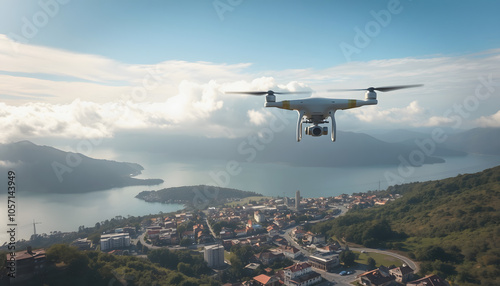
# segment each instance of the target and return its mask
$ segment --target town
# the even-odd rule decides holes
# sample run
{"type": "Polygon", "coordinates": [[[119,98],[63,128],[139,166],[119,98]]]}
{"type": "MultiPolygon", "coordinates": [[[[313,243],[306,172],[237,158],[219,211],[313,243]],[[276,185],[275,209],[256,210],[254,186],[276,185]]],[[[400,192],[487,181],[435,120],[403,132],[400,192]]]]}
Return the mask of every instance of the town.
{"type": "MultiPolygon", "coordinates": [[[[383,196],[373,192],[359,194],[314,198],[302,198],[298,190],[293,198],[250,197],[231,201],[219,207],[210,207],[204,210],[182,211],[175,213],[158,215],[142,221],[140,225],[135,227],[124,225],[106,233],[102,233],[98,239],[83,238],[75,240],[70,244],[81,250],[96,250],[115,255],[137,256],[147,258],[146,253],[151,250],[166,248],[172,251],[185,250],[202,253],[207,266],[211,268],[215,277],[226,285],[351,285],[356,282],[365,285],[427,285],[447,285],[444,280],[435,275],[430,275],[417,280],[412,279],[417,270],[417,265],[407,258],[399,256],[400,265],[385,265],[366,267],[354,267],[353,251],[364,253],[381,250],[351,248],[323,234],[310,232],[310,226],[318,222],[329,220],[342,215],[352,208],[366,208],[384,204],[400,196],[391,194],[383,196]]],[[[19,282],[31,279],[42,273],[46,258],[44,249],[32,250],[30,246],[26,251],[17,253],[17,277],[14,281],[19,282]]]]}

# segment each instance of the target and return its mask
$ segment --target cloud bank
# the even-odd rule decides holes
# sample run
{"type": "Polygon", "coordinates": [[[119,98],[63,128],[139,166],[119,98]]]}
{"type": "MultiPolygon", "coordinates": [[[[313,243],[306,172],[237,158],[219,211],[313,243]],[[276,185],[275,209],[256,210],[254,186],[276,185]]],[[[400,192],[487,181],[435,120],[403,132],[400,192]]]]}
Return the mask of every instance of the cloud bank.
{"type": "MultiPolygon", "coordinates": [[[[96,55],[81,54],[45,47],[16,43],[18,49],[13,49],[13,40],[0,34],[0,123],[3,133],[2,142],[40,137],[88,138],[111,137],[118,131],[133,129],[156,129],[177,134],[198,134],[211,137],[243,137],[256,130],[273,116],[273,110],[263,108],[263,97],[224,94],[224,91],[251,90],[311,91],[313,96],[321,96],[362,99],[363,92],[325,93],[329,88],[362,88],[377,86],[424,83],[425,87],[378,94],[379,105],[337,112],[337,126],[341,130],[371,127],[446,126],[456,125],[452,116],[462,116],[467,123],[460,127],[500,126],[500,86],[484,84],[482,80],[500,82],[500,50],[492,50],[479,54],[452,56],[435,56],[427,58],[409,58],[352,62],[322,70],[304,69],[249,72],[250,63],[232,64],[170,60],[151,65],[127,64],[96,55]],[[470,100],[481,86],[491,95],[473,106],[470,100]]],[[[290,112],[290,118],[296,118],[296,112],[290,112]]],[[[295,127],[290,127],[290,132],[295,132],[295,127]]]]}

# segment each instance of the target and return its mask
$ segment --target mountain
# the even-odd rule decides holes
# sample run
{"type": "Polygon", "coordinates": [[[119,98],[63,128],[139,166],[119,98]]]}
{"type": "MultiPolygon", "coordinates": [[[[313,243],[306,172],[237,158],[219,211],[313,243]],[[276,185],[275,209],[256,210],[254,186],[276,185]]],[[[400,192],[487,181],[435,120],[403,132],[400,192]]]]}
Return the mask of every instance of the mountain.
{"type": "Polygon", "coordinates": [[[313,230],[323,232],[344,240],[373,247],[384,247],[406,252],[410,257],[418,260],[423,274],[434,272],[459,285],[500,285],[500,217],[500,166],[472,174],[466,174],[442,180],[391,186],[380,195],[399,194],[403,196],[382,206],[365,209],[357,209],[350,211],[344,216],[334,220],[314,226],[313,230]]]}
{"type": "Polygon", "coordinates": [[[449,139],[443,144],[448,148],[466,152],[468,153],[472,153],[488,155],[500,155],[500,149],[499,145],[500,139],[500,128],[476,128],[453,135],[450,135],[449,139]]]}
{"type": "Polygon", "coordinates": [[[94,159],[81,154],[61,151],[52,147],[36,145],[28,141],[22,141],[18,143],[0,144],[0,169],[3,175],[12,169],[16,174],[16,185],[18,191],[56,193],[81,193],[135,185],[155,185],[164,182],[159,179],[139,179],[131,177],[140,174],[144,167],[137,164],[94,159]]]}
{"type": "MultiPolygon", "coordinates": [[[[467,153],[481,154],[486,155],[500,155],[500,149],[498,146],[498,142],[500,142],[500,128],[476,128],[459,132],[451,132],[454,130],[444,129],[443,142],[436,144],[436,148],[432,155],[439,156],[461,156],[467,153]]],[[[376,138],[382,141],[392,143],[401,143],[410,146],[416,146],[416,141],[428,140],[433,138],[431,134],[434,129],[429,130],[427,133],[401,129],[398,129],[380,134],[372,135],[376,138]]]]}
{"type": "MultiPolygon", "coordinates": [[[[412,153],[418,152],[418,146],[411,146],[401,143],[390,143],[382,141],[363,133],[337,131],[338,138],[336,142],[331,142],[329,136],[314,138],[305,134],[301,142],[296,142],[294,133],[287,129],[280,132],[273,132],[268,128],[263,128],[261,134],[253,134],[245,138],[204,138],[193,136],[176,137],[150,133],[144,134],[119,134],[111,147],[119,152],[132,152],[136,150],[146,150],[154,155],[154,159],[182,162],[188,161],[215,160],[260,163],[270,163],[309,167],[345,167],[385,165],[399,165],[402,159],[408,161],[412,153]]],[[[444,159],[432,155],[415,158],[418,164],[425,164],[444,163],[444,159]]]]}

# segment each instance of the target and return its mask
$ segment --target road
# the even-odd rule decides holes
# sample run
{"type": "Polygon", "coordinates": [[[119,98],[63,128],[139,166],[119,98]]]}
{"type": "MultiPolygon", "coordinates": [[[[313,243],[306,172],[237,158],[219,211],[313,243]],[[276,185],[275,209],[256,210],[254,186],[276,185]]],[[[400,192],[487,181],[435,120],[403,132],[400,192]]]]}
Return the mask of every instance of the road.
{"type": "MultiPolygon", "coordinates": [[[[336,285],[340,285],[351,286],[353,281],[355,280],[358,275],[363,273],[367,270],[360,266],[353,268],[348,269],[355,272],[353,274],[342,276],[338,274],[345,269],[337,268],[334,273],[318,270],[320,269],[315,269],[315,271],[321,274],[323,278],[327,280],[336,282],[336,285]]],[[[396,253],[388,251],[378,249],[364,248],[355,248],[349,247],[350,250],[359,252],[363,251],[368,252],[374,252],[394,257],[402,261],[414,270],[415,274],[419,271],[419,267],[417,263],[406,257],[396,253]]],[[[290,234],[294,227],[286,230],[283,236],[289,243],[300,250],[306,257],[310,256],[310,253],[295,242],[292,238],[290,234]]],[[[338,216],[344,215],[347,211],[346,207],[342,207],[341,212],[338,216]]],[[[311,221],[308,223],[312,224],[324,221],[324,219],[320,219],[322,220],[311,221]]]]}
{"type": "Polygon", "coordinates": [[[362,252],[362,251],[369,252],[373,252],[382,254],[394,257],[402,261],[407,265],[414,270],[415,273],[419,272],[419,265],[407,257],[401,255],[390,251],[380,250],[381,249],[361,248],[354,248],[350,247],[349,249],[353,251],[357,251],[362,252]]]}

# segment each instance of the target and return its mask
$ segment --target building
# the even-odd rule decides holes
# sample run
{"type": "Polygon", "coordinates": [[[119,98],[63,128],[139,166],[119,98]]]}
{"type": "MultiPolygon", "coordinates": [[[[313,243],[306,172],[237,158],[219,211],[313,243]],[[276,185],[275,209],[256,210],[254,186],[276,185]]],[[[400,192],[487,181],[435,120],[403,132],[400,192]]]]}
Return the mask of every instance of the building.
{"type": "Polygon", "coordinates": [[[264,251],[254,255],[254,256],[255,261],[257,261],[265,265],[269,265],[272,264],[277,261],[281,261],[285,259],[285,255],[284,257],[283,253],[274,253],[270,251],[264,251]]]}
{"type": "MultiPolygon", "coordinates": [[[[26,251],[22,252],[16,252],[16,277],[10,279],[10,285],[24,285],[25,282],[30,280],[43,273],[46,263],[46,254],[44,249],[40,249],[32,252],[32,247],[28,246],[26,251]]],[[[6,264],[8,266],[8,260],[6,264]]]]}
{"type": "Polygon", "coordinates": [[[312,267],[325,271],[330,271],[334,269],[336,267],[340,265],[339,255],[338,254],[330,253],[319,253],[309,257],[309,263],[310,263],[312,267]]]}
{"type": "Polygon", "coordinates": [[[396,268],[394,268],[389,270],[389,273],[395,277],[396,281],[397,282],[401,283],[405,283],[411,279],[413,275],[414,271],[413,269],[405,264],[402,264],[404,265],[396,268]]]}
{"type": "Polygon", "coordinates": [[[69,245],[77,247],[80,250],[90,250],[92,247],[92,241],[91,241],[87,239],[76,239],[69,245]]]}
{"type": "Polygon", "coordinates": [[[100,240],[101,251],[107,251],[120,248],[129,247],[130,245],[130,237],[128,233],[117,233],[119,234],[113,233],[115,234],[109,234],[101,235],[100,240]]]}
{"type": "Polygon", "coordinates": [[[429,275],[423,278],[413,281],[409,282],[408,281],[406,285],[411,286],[431,286],[429,285],[436,286],[449,286],[449,284],[443,279],[438,276],[433,274],[434,275],[429,275]]]}
{"type": "Polygon", "coordinates": [[[309,263],[304,262],[302,263],[298,263],[288,267],[284,268],[284,284],[290,286],[307,286],[312,285],[321,281],[321,275],[318,273],[313,271],[309,263]]]}
{"type": "Polygon", "coordinates": [[[300,210],[300,191],[298,190],[296,191],[295,200],[295,206],[296,210],[300,210]]]}
{"type": "Polygon", "coordinates": [[[380,268],[369,271],[359,275],[357,278],[359,279],[358,282],[363,285],[372,286],[384,286],[392,284],[395,280],[395,277],[389,274],[389,272],[387,268],[383,266],[380,267],[380,268]]]}
{"type": "Polygon", "coordinates": [[[254,218],[257,223],[261,223],[266,221],[265,216],[264,214],[260,213],[260,211],[255,211],[254,214],[254,218]]]}
{"type": "Polygon", "coordinates": [[[259,286],[263,285],[268,286],[278,286],[280,285],[279,280],[278,278],[274,276],[270,276],[263,274],[262,274],[252,278],[253,284],[253,285],[257,285],[259,286]]]}
{"type": "Polygon", "coordinates": [[[285,256],[286,258],[291,259],[293,260],[298,258],[301,254],[300,250],[293,246],[287,246],[284,245],[280,246],[280,249],[285,256]]]}
{"type": "Polygon", "coordinates": [[[216,244],[218,245],[206,246],[205,245],[204,258],[204,259],[207,263],[209,267],[214,268],[222,267],[224,264],[224,248],[222,245],[216,244]]]}

